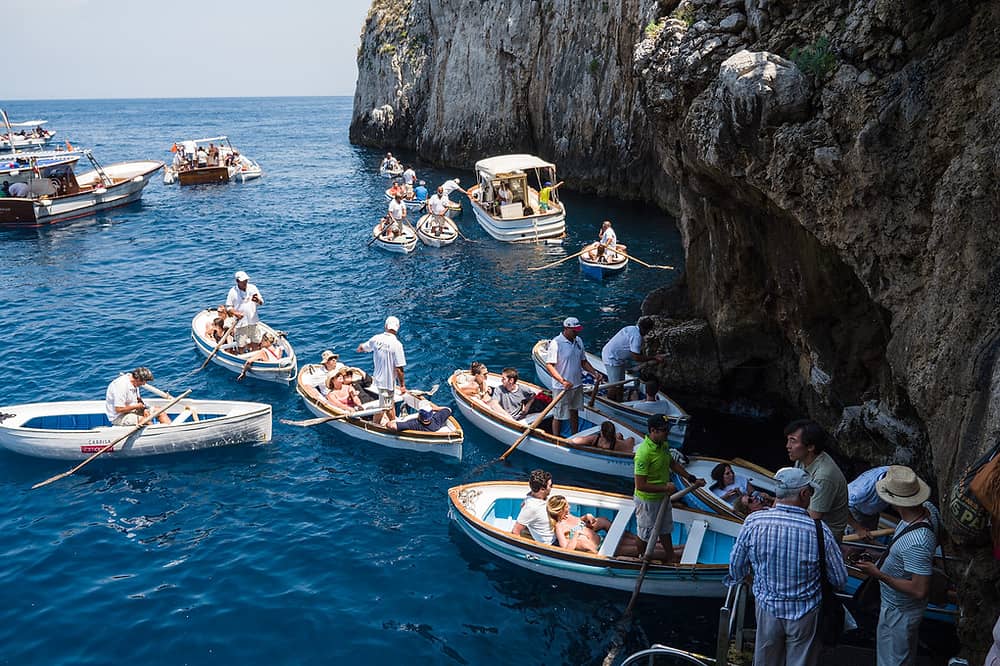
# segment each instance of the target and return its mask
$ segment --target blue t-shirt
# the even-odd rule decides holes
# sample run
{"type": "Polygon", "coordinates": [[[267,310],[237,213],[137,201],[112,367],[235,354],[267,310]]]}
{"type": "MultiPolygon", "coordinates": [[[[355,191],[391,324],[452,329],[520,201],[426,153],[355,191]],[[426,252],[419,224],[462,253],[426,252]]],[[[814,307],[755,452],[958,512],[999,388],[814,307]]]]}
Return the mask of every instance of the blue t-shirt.
{"type": "Polygon", "coordinates": [[[419,185],[414,188],[414,195],[416,200],[421,201],[427,200],[428,192],[427,187],[419,185]]]}

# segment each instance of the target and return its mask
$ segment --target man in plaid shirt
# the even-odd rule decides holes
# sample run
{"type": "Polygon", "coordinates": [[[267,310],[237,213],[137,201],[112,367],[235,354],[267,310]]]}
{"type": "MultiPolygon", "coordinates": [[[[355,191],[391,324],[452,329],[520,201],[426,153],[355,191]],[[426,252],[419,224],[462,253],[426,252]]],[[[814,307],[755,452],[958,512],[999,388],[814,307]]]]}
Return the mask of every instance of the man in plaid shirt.
{"type": "MultiPolygon", "coordinates": [[[[807,471],[787,466],[776,473],[776,500],[774,508],[752,513],[747,517],[731,553],[727,586],[735,585],[744,580],[752,570],[757,622],[754,664],[810,666],[818,663],[822,645],[817,635],[821,594],[818,543],[815,523],[806,510],[816,486],[807,471]]],[[[827,574],[834,589],[843,589],[847,580],[847,572],[841,551],[828,527],[822,523],[827,574]]]]}

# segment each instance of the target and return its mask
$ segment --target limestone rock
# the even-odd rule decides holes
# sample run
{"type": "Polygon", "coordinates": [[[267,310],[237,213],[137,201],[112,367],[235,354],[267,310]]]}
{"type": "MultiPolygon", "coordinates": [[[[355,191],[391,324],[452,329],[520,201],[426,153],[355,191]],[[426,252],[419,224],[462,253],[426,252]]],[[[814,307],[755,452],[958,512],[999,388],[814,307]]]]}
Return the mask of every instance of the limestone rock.
{"type": "Polygon", "coordinates": [[[734,33],[738,33],[742,31],[746,24],[746,17],[741,13],[738,12],[731,14],[722,20],[719,25],[720,29],[726,32],[734,33]]]}

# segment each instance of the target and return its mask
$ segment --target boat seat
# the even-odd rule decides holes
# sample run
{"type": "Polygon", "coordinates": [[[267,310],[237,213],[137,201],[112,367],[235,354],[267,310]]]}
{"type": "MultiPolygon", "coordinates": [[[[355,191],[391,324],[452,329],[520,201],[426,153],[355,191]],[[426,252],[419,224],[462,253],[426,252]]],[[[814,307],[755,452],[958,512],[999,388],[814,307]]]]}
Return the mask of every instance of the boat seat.
{"type": "Polygon", "coordinates": [[[610,557],[615,555],[614,551],[617,547],[633,516],[634,512],[634,505],[630,504],[618,512],[610,527],[599,550],[599,554],[610,557]]]}
{"type": "Polygon", "coordinates": [[[708,529],[708,522],[704,520],[694,520],[691,525],[681,558],[680,564],[685,565],[692,565],[697,563],[699,554],[708,529]]]}

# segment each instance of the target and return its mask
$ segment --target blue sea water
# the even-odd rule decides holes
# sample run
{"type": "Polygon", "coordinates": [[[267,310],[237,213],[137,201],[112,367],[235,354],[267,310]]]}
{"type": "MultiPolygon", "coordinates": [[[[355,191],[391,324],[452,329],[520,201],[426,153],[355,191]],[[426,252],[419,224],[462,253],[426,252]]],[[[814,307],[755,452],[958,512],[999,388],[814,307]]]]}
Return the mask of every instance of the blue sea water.
{"type": "MultiPolygon", "coordinates": [[[[542,462],[520,453],[474,477],[471,472],[506,448],[467,423],[463,461],[361,444],[324,427],[295,428],[277,421],[310,417],[291,388],[236,378],[216,365],[192,374],[202,361],[188,335],[196,311],[223,301],[235,270],[246,270],[265,296],[264,320],[287,332],[303,363],[317,360],[322,349],[335,349],[348,364],[370,367],[370,358],[353,351],[392,314],[401,318],[409,387],[443,386],[437,402],[451,404],[444,382],[452,370],[478,358],[496,370],[511,364],[534,381],[529,350],[536,340],[557,334],[564,316],[580,317],[589,349],[597,350],[618,328],[635,320],[645,293],[676,278],[677,273],[632,266],[604,283],[582,278],[575,259],[539,273],[526,270],[574,252],[597,235],[601,219],[610,218],[633,254],[651,263],[677,265],[684,260],[679,236],[670,219],[658,209],[565,191],[569,230],[564,246],[506,245],[488,238],[467,212],[458,222],[471,241],[397,257],[364,245],[384,207],[385,180],[376,175],[380,152],[348,144],[350,98],[15,101],[5,107],[13,120],[45,117],[60,139],[91,148],[104,164],[130,159],[168,159],[175,140],[224,134],[265,168],[265,178],[252,183],[181,188],[152,181],[138,205],[35,231],[0,231],[0,324],[6,349],[0,357],[0,404],[103,398],[107,382],[141,363],[154,369],[157,386],[175,393],[190,388],[195,397],[260,400],[274,405],[274,438],[270,444],[130,461],[98,460],[72,477],[35,491],[29,486],[67,468],[68,464],[0,453],[0,663],[314,663],[356,658],[372,663],[601,663],[629,595],[544,578],[489,557],[448,524],[446,489],[460,482],[524,477],[542,462]]],[[[634,650],[656,641],[709,651],[717,618],[716,601],[643,599],[628,637],[634,650]]],[[[629,483],[550,466],[558,482],[630,492],[629,483]]],[[[418,174],[432,185],[455,175],[471,184],[472,170],[440,170],[417,163],[418,174]]]]}

